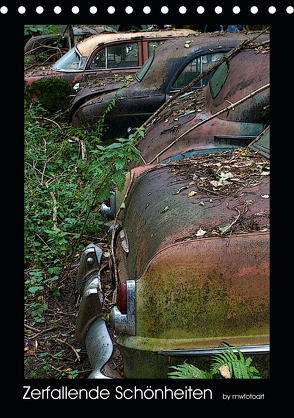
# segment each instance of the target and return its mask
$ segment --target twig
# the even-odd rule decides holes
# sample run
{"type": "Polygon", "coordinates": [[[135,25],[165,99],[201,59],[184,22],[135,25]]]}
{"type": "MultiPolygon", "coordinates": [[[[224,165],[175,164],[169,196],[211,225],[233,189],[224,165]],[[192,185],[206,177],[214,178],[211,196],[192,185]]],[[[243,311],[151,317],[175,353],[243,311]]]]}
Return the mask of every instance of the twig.
{"type": "Polygon", "coordinates": [[[242,49],[252,42],[267,31],[270,28],[268,27],[256,35],[252,38],[244,41],[231,50],[211,67],[206,71],[201,74],[194,79],[186,86],[181,90],[175,94],[168,100],[158,109],[145,121],[141,127],[137,129],[135,133],[135,137],[138,135],[139,130],[147,126],[152,120],[156,118],[159,113],[168,106],[170,105],[170,103],[185,93],[202,79],[213,71],[214,71],[224,62],[230,59],[242,49]]]}
{"type": "Polygon", "coordinates": [[[53,123],[54,124],[61,130],[62,130],[61,126],[55,121],[45,117],[41,117],[32,115],[31,112],[30,113],[32,102],[28,110],[28,111],[31,117],[31,118],[36,119],[44,119],[48,121],[53,123]]]}
{"type": "Polygon", "coordinates": [[[270,87],[270,83],[269,83],[251,93],[240,100],[236,102],[217,112],[206,119],[205,119],[201,121],[197,124],[193,126],[182,134],[156,155],[148,164],[152,164],[158,157],[170,148],[187,134],[201,125],[202,125],[207,122],[223,113],[232,109],[252,97],[266,89],[270,87]]]}
{"type": "Polygon", "coordinates": [[[54,340],[60,343],[64,344],[68,346],[72,349],[75,354],[77,358],[76,361],[80,361],[80,357],[75,348],[70,344],[57,338],[54,338],[54,340]]]}
{"type": "Polygon", "coordinates": [[[40,330],[31,326],[30,326],[26,324],[24,324],[25,327],[31,330],[36,332],[40,332],[40,330]]]}
{"type": "Polygon", "coordinates": [[[53,329],[56,329],[56,327],[51,327],[47,329],[41,331],[36,334],[33,335],[29,337],[29,339],[34,338],[35,338],[40,335],[53,329]]]}
{"type": "Polygon", "coordinates": [[[237,207],[234,207],[234,208],[238,213],[238,215],[233,222],[224,229],[221,233],[221,235],[225,233],[227,231],[237,222],[241,215],[241,213],[237,207]]]}

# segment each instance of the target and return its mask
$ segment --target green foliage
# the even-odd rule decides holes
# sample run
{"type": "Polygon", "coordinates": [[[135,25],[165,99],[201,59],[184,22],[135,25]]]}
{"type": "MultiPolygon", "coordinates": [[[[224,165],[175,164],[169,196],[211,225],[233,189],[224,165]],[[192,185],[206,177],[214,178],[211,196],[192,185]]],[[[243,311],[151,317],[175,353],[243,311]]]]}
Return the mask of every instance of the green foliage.
{"type": "MultiPolygon", "coordinates": [[[[129,162],[138,158],[139,151],[134,148],[134,135],[130,135],[128,139],[120,138],[112,144],[107,146],[101,145],[101,139],[103,134],[105,114],[113,107],[120,96],[119,92],[112,101],[105,108],[103,114],[94,131],[89,132],[84,128],[69,127],[63,120],[64,114],[60,111],[53,114],[48,113],[39,102],[33,102],[29,109],[25,109],[24,122],[24,154],[25,160],[24,181],[24,248],[25,268],[33,269],[30,280],[25,284],[27,297],[38,293],[45,282],[44,274],[54,277],[58,277],[62,267],[65,267],[72,258],[74,251],[84,247],[78,242],[83,234],[92,235],[100,232],[104,222],[99,210],[99,204],[109,197],[111,190],[115,187],[122,188],[125,180],[125,174],[129,169],[129,162]],[[86,156],[82,157],[82,144],[86,150],[86,156]]],[[[58,297],[57,289],[53,294],[58,297]]]]}
{"type": "Polygon", "coordinates": [[[169,378],[174,379],[211,379],[213,378],[211,374],[202,370],[191,364],[187,364],[185,361],[184,364],[176,366],[170,366],[170,368],[173,368],[177,371],[168,373],[169,378]]]}
{"type": "Polygon", "coordinates": [[[27,85],[26,84],[24,92],[25,100],[25,105],[29,105],[34,94],[37,96],[39,101],[44,108],[50,111],[55,111],[66,107],[66,105],[68,102],[67,98],[71,92],[71,88],[69,84],[65,81],[55,77],[51,77],[47,78],[43,78],[39,80],[33,82],[31,86],[27,85]]]}
{"type": "Polygon", "coordinates": [[[240,350],[236,347],[240,358],[237,357],[237,356],[227,344],[224,344],[230,352],[226,353],[219,353],[212,357],[213,363],[210,371],[213,375],[219,373],[219,368],[222,366],[228,366],[232,377],[235,377],[235,379],[259,379],[260,377],[254,375],[255,373],[259,373],[257,369],[253,366],[250,366],[252,359],[249,357],[245,360],[243,355],[240,350]]]}
{"type": "Polygon", "coordinates": [[[255,374],[260,372],[252,365],[251,367],[252,359],[249,357],[245,360],[243,355],[239,349],[235,347],[239,354],[239,359],[237,356],[227,344],[222,344],[227,347],[229,353],[218,353],[211,357],[212,362],[210,372],[203,371],[191,364],[184,363],[183,365],[169,366],[177,371],[173,372],[169,372],[168,377],[172,379],[213,379],[217,375],[222,374],[220,370],[224,365],[229,369],[229,377],[224,378],[247,379],[260,379],[260,377],[255,375],[255,374]]]}

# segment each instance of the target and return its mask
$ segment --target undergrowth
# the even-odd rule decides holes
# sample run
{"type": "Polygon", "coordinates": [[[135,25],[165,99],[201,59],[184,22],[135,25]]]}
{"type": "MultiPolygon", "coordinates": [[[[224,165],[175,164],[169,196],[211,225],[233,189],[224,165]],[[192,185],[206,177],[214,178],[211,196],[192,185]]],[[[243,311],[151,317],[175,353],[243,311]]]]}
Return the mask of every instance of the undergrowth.
{"type": "Polygon", "coordinates": [[[222,344],[228,349],[228,353],[220,352],[211,357],[212,363],[209,371],[204,371],[191,364],[184,363],[184,364],[176,366],[169,366],[176,370],[168,373],[168,377],[172,379],[213,379],[220,376],[226,379],[261,379],[256,374],[260,373],[255,367],[251,365],[253,359],[249,357],[245,360],[245,359],[241,351],[236,347],[235,347],[239,355],[239,359],[238,357],[227,344],[222,344]]]}
{"type": "Polygon", "coordinates": [[[44,322],[43,312],[47,305],[38,301],[38,294],[46,287],[51,293],[52,297],[60,297],[55,283],[61,273],[69,269],[73,255],[83,247],[80,241],[81,237],[98,234],[102,230],[103,220],[99,210],[100,204],[109,197],[111,189],[115,187],[122,188],[125,180],[125,174],[129,169],[129,162],[138,158],[138,152],[134,146],[134,136],[130,134],[129,138],[120,138],[108,146],[103,146],[101,139],[105,128],[104,123],[105,115],[119,98],[119,93],[105,108],[102,116],[95,129],[90,132],[83,128],[70,127],[65,120],[66,112],[58,111],[52,114],[45,110],[39,102],[33,102],[30,106],[25,108],[24,121],[24,243],[25,283],[25,298],[35,322],[44,322]]]}

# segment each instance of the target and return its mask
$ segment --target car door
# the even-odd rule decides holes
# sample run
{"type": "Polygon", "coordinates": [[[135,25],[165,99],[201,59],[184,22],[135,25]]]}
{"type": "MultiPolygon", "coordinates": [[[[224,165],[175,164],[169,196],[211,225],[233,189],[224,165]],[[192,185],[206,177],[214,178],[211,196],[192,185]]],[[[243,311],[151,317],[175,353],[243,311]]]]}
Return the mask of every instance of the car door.
{"type": "MultiPolygon", "coordinates": [[[[166,100],[167,100],[173,95],[188,85],[191,81],[214,65],[218,61],[228,52],[223,50],[221,51],[205,51],[203,54],[195,56],[178,71],[172,79],[167,89],[166,100]]],[[[191,90],[196,89],[202,89],[207,85],[213,74],[213,72],[208,75],[200,80],[191,90]]]]}

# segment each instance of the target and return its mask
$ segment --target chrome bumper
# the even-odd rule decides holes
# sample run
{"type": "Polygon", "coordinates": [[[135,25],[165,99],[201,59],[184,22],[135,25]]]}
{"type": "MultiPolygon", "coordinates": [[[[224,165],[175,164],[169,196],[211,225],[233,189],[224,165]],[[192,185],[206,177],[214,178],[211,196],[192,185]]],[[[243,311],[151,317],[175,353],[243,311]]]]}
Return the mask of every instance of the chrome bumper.
{"type": "Polygon", "coordinates": [[[87,379],[111,379],[111,377],[106,376],[101,373],[101,369],[104,365],[109,359],[112,353],[113,349],[113,345],[106,326],[104,319],[100,317],[91,325],[87,334],[86,339],[86,348],[88,356],[91,366],[93,370],[87,379]]]}
{"type": "Polygon", "coordinates": [[[101,373],[101,369],[110,358],[113,350],[113,345],[106,326],[103,316],[102,306],[103,300],[103,296],[99,289],[100,287],[98,272],[99,272],[102,253],[101,249],[93,244],[89,244],[82,254],[79,271],[77,279],[77,289],[82,297],[77,320],[75,335],[78,342],[82,345],[86,345],[87,354],[93,370],[88,378],[101,379],[105,379],[110,378],[101,373]]]}

